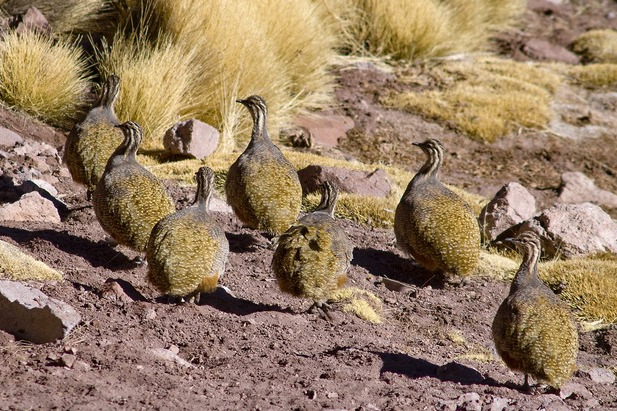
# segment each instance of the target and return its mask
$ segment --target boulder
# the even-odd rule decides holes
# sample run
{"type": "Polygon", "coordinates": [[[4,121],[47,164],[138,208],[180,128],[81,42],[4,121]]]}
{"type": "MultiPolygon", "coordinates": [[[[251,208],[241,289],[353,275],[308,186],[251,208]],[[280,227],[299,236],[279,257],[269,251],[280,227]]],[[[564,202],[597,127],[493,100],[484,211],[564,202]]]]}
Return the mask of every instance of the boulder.
{"type": "Polygon", "coordinates": [[[598,188],[593,181],[584,174],[580,172],[566,172],[561,175],[562,181],[561,190],[558,199],[562,203],[577,203],[588,202],[611,208],[617,208],[617,194],[598,188]]]}
{"type": "Polygon", "coordinates": [[[218,145],[220,137],[220,132],[210,125],[195,119],[190,119],[183,122],[179,122],[166,131],[163,142],[164,148],[171,153],[190,157],[198,159],[202,159],[208,156],[214,152],[218,145]]]}
{"type": "Polygon", "coordinates": [[[297,172],[303,189],[304,194],[311,193],[318,190],[320,184],[327,180],[335,183],[338,187],[340,191],[353,194],[377,197],[386,197],[390,194],[391,184],[390,178],[386,171],[382,169],[377,169],[371,172],[358,170],[350,170],[346,168],[316,165],[310,165],[305,168],[297,172]]]}
{"type": "Polygon", "coordinates": [[[513,226],[531,218],[536,214],[536,204],[535,199],[521,184],[512,182],[505,185],[498,191],[494,197],[482,210],[479,217],[482,227],[481,231],[483,235],[484,241],[491,241],[497,238],[500,234],[509,229],[513,226]]]}
{"type": "Polygon", "coordinates": [[[0,208],[0,221],[35,221],[56,223],[60,223],[61,219],[57,209],[53,202],[43,197],[37,192],[34,191],[23,195],[17,202],[6,204],[0,208]]]}
{"type": "Polygon", "coordinates": [[[564,47],[539,38],[531,38],[523,45],[522,50],[526,55],[536,60],[552,61],[565,63],[568,64],[579,64],[579,57],[569,50],[564,47]]]}
{"type": "Polygon", "coordinates": [[[594,254],[608,252],[617,254],[617,223],[605,212],[599,206],[589,203],[580,204],[558,204],[548,209],[543,211],[532,219],[525,222],[520,226],[519,231],[531,230],[536,232],[541,237],[543,252],[549,259],[559,255],[568,258],[581,257],[594,254]]]}
{"type": "Polygon", "coordinates": [[[48,36],[52,34],[52,29],[44,15],[35,7],[29,7],[24,13],[15,17],[12,24],[15,28],[16,32],[20,34],[29,31],[35,31],[48,36]]]}
{"type": "Polygon", "coordinates": [[[20,144],[23,143],[23,138],[18,134],[4,127],[0,127],[0,147],[5,147],[10,148],[14,146],[18,143],[20,144]]]}
{"type": "Polygon", "coordinates": [[[312,137],[312,141],[331,147],[337,147],[339,138],[346,138],[346,132],[354,127],[354,121],[349,117],[333,114],[320,113],[318,114],[303,115],[296,118],[294,122],[297,126],[305,130],[306,133],[312,137]]]}
{"type": "Polygon", "coordinates": [[[18,282],[0,280],[0,328],[20,339],[30,341],[34,343],[48,343],[64,338],[81,320],[79,313],[71,306],[61,301],[51,298],[36,288],[30,287],[18,282]]]}

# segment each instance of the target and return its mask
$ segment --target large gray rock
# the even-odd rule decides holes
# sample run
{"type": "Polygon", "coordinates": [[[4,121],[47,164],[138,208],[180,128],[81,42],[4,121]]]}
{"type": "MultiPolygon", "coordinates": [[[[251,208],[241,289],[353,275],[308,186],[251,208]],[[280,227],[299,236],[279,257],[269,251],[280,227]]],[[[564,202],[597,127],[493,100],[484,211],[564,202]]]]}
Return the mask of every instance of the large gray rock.
{"type": "Polygon", "coordinates": [[[326,146],[335,147],[337,146],[339,138],[346,138],[346,132],[354,127],[354,121],[349,117],[333,114],[325,114],[327,113],[318,114],[305,115],[297,117],[294,121],[296,125],[305,129],[315,142],[320,143],[326,146]]]}
{"type": "Polygon", "coordinates": [[[535,199],[521,184],[512,182],[505,185],[498,191],[494,197],[482,210],[479,218],[483,229],[481,230],[485,241],[491,241],[498,237],[501,233],[515,225],[532,218],[536,213],[536,204],[535,199]]]}
{"type": "Polygon", "coordinates": [[[18,201],[0,207],[0,221],[35,221],[56,223],[60,223],[61,219],[57,209],[53,202],[43,197],[38,192],[35,191],[22,195],[18,201]]]}
{"type": "Polygon", "coordinates": [[[177,154],[200,159],[204,158],[213,153],[216,149],[218,145],[220,137],[220,132],[210,125],[195,119],[190,119],[183,122],[179,122],[166,131],[163,142],[164,148],[173,154],[177,154]]]}
{"type": "Polygon", "coordinates": [[[81,320],[79,313],[71,306],[61,301],[49,297],[39,290],[17,282],[0,280],[0,328],[8,333],[13,334],[16,338],[30,341],[34,343],[43,343],[52,342],[65,337],[81,320]]]}
{"type": "Polygon", "coordinates": [[[522,224],[519,232],[526,230],[533,230],[541,237],[544,254],[550,258],[560,255],[566,258],[581,257],[594,254],[608,252],[617,254],[617,223],[605,212],[599,206],[589,203],[580,204],[559,204],[543,211],[538,215],[522,224]]]}
{"type": "Polygon", "coordinates": [[[0,127],[0,147],[13,147],[17,143],[23,143],[23,138],[18,134],[4,127],[0,127]]]}
{"type": "Polygon", "coordinates": [[[343,192],[361,195],[379,197],[385,197],[389,195],[391,188],[390,178],[386,171],[382,169],[377,169],[371,172],[358,170],[350,170],[345,168],[315,165],[310,165],[305,168],[298,171],[298,174],[304,193],[310,193],[318,190],[320,184],[327,180],[335,183],[339,188],[343,192]]]}
{"type": "Polygon", "coordinates": [[[598,188],[593,181],[584,174],[580,172],[567,172],[562,174],[562,182],[561,191],[558,198],[560,202],[567,203],[575,203],[590,202],[601,206],[605,206],[611,208],[617,208],[617,194],[598,188]]]}

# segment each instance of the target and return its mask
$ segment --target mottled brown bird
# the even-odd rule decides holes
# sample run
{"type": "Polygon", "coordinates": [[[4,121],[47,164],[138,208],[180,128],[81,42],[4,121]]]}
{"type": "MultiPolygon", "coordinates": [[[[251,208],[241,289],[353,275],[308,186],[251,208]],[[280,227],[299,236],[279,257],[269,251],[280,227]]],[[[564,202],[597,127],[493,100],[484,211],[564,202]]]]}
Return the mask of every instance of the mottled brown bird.
{"type": "Polygon", "coordinates": [[[87,114],[84,120],[73,128],[68,136],[63,159],[69,170],[74,181],[86,185],[88,200],[91,195],[104,172],[108,160],[123,139],[122,131],[116,126],[120,123],[114,112],[114,108],[120,89],[120,78],[113,74],[108,77],[103,85],[98,103],[87,114]]]}
{"type": "Polygon", "coordinates": [[[277,147],[273,143],[266,128],[267,112],[267,105],[262,97],[254,95],[239,101],[247,108],[253,117],[253,127],[250,143],[246,149],[231,166],[228,172],[225,188],[227,200],[237,217],[247,226],[253,229],[262,230],[274,235],[278,235],[284,232],[297,220],[302,201],[302,191],[297,172],[277,147]]]}
{"type": "Polygon", "coordinates": [[[349,266],[352,257],[353,247],[344,231],[333,218],[339,190],[331,183],[327,181],[322,186],[322,196],[320,204],[313,212],[301,218],[282,235],[278,239],[272,262],[272,267],[281,290],[292,295],[310,299],[327,315],[327,308],[326,301],[334,291],[343,286],[347,280],[346,272],[349,266]]]}
{"type": "Polygon", "coordinates": [[[539,382],[554,388],[558,388],[568,381],[576,368],[576,361],[578,350],[578,335],[574,321],[567,305],[562,301],[539,279],[537,267],[541,251],[540,239],[534,232],[525,232],[515,239],[506,240],[515,245],[523,255],[523,261],[511,285],[509,295],[499,307],[492,325],[492,334],[498,353],[509,368],[516,371],[522,371],[525,375],[524,388],[529,389],[528,375],[532,376],[539,382]]]}
{"type": "Polygon", "coordinates": [[[394,231],[399,247],[414,258],[417,262],[430,271],[440,271],[445,274],[464,276],[470,274],[478,265],[480,249],[480,234],[478,224],[469,204],[443,185],[437,177],[444,155],[442,143],[435,139],[429,139],[421,143],[411,143],[422,149],[427,156],[427,160],[408,185],[396,209],[394,223],[394,231]]]}
{"type": "Polygon", "coordinates": [[[137,251],[144,251],[152,229],[159,220],[175,211],[174,203],[162,182],[137,162],[136,154],[142,139],[142,130],[137,123],[130,121],[117,126],[123,133],[124,139],[110,158],[101,179],[96,186],[93,197],[93,205],[96,216],[103,229],[116,241],[137,251]]]}
{"type": "Polygon", "coordinates": [[[223,275],[229,250],[229,245],[224,231],[208,210],[214,186],[214,172],[209,167],[201,167],[196,174],[197,190],[194,205],[164,217],[153,227],[147,247],[146,256],[149,268],[148,279],[160,292],[175,297],[182,297],[189,301],[194,298],[196,302],[200,301],[201,293],[210,293],[217,288],[218,281],[223,275]]]}

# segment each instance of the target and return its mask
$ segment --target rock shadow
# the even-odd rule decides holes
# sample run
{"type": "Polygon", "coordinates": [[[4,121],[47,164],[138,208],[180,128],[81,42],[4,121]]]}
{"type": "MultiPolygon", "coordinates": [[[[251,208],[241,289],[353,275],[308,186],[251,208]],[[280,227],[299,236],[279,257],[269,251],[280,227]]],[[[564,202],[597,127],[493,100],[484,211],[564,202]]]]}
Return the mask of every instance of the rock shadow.
{"type": "Polygon", "coordinates": [[[121,271],[136,268],[138,265],[135,261],[130,259],[125,255],[112,247],[107,243],[103,241],[95,242],[87,238],[73,235],[63,231],[58,231],[47,229],[30,231],[30,230],[0,226],[0,236],[10,237],[19,244],[25,243],[36,239],[40,239],[51,243],[63,252],[81,257],[87,261],[94,267],[101,267],[114,271],[121,271]]]}
{"type": "Polygon", "coordinates": [[[221,288],[217,288],[217,290],[202,297],[201,305],[207,305],[223,312],[240,316],[244,316],[260,312],[270,311],[293,314],[294,312],[288,308],[282,308],[277,305],[273,305],[258,303],[231,295],[221,288]]]}

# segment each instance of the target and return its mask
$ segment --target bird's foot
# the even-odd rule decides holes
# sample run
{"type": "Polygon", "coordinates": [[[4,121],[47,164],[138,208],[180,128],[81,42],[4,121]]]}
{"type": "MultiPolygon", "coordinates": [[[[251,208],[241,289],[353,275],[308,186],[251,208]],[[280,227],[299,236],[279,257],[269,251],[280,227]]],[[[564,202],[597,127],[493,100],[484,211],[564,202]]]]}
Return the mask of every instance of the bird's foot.
{"type": "Polygon", "coordinates": [[[325,302],[321,301],[315,301],[307,311],[308,312],[312,313],[317,312],[321,318],[325,320],[332,321],[334,320],[331,314],[330,315],[331,307],[331,306],[325,302]]]}
{"type": "Polygon", "coordinates": [[[135,256],[137,257],[133,258],[133,261],[136,265],[141,266],[145,264],[146,264],[146,259],[142,256],[135,256]]]}

